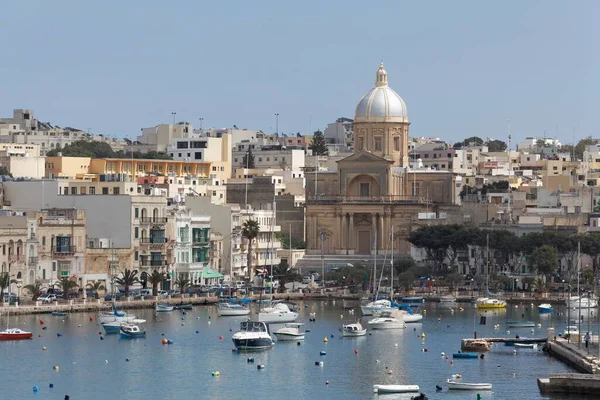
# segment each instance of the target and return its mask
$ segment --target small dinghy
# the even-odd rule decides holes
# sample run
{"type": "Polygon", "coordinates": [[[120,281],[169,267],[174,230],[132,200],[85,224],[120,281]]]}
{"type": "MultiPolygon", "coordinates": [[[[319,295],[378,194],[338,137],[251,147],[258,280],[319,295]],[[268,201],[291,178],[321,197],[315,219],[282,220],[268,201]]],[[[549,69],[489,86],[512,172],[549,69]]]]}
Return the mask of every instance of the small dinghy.
{"type": "Polygon", "coordinates": [[[545,313],[551,313],[553,312],[553,308],[551,304],[547,303],[543,303],[545,304],[540,304],[538,307],[538,311],[540,314],[545,313]]]}
{"type": "Polygon", "coordinates": [[[514,343],[514,347],[520,348],[524,348],[537,349],[538,345],[535,343],[514,343]]]}
{"type": "Polygon", "coordinates": [[[68,314],[65,312],[59,312],[55,311],[50,314],[53,316],[68,317],[68,314]]]}
{"type": "Polygon", "coordinates": [[[460,352],[456,353],[453,353],[453,358],[462,359],[475,359],[479,358],[479,353],[471,352],[460,352]]]}
{"type": "Polygon", "coordinates": [[[160,304],[156,306],[155,311],[158,312],[168,312],[173,311],[174,307],[167,304],[160,304]]]}
{"type": "Polygon", "coordinates": [[[419,385],[384,385],[374,384],[373,387],[373,392],[381,394],[396,393],[408,393],[419,392],[420,390],[419,385]]]}
{"type": "Polygon", "coordinates": [[[449,390],[492,390],[492,383],[469,383],[463,382],[459,379],[454,380],[449,378],[446,382],[449,390]]]}
{"type": "Polygon", "coordinates": [[[507,321],[506,325],[510,328],[531,328],[536,326],[535,322],[531,321],[507,321]]]}

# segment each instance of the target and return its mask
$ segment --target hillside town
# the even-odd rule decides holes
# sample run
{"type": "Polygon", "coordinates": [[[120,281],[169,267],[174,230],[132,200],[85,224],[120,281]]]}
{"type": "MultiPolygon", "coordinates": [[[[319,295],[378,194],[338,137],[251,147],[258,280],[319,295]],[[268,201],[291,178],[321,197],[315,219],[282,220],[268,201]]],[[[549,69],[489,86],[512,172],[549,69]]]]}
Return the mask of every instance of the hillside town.
{"type": "MultiPolygon", "coordinates": [[[[358,103],[353,118],[339,117],[317,132],[293,133],[272,132],[234,127],[213,128],[177,119],[172,111],[173,123],[140,128],[140,135],[118,138],[38,120],[32,109],[14,109],[12,117],[0,118],[0,230],[2,237],[1,272],[8,277],[2,291],[23,295],[21,288],[38,283],[46,288],[65,278],[82,288],[95,283],[111,289],[114,278],[126,270],[136,270],[144,289],[154,271],[161,273],[160,290],[173,290],[178,279],[194,286],[240,287],[265,284],[255,277],[308,276],[310,284],[350,278],[349,268],[368,270],[393,256],[409,289],[421,275],[431,282],[449,275],[454,285],[482,285],[485,265],[500,290],[531,290],[535,287],[561,289],[572,280],[579,242],[583,269],[593,285],[600,252],[600,188],[600,141],[590,137],[566,144],[550,136],[528,136],[518,142],[513,140],[509,120],[505,138],[490,138],[483,133],[451,144],[442,138],[411,137],[406,102],[388,84],[388,75],[382,63],[375,72],[375,85],[358,103]]],[[[368,89],[369,76],[359,82],[368,89]]]]}

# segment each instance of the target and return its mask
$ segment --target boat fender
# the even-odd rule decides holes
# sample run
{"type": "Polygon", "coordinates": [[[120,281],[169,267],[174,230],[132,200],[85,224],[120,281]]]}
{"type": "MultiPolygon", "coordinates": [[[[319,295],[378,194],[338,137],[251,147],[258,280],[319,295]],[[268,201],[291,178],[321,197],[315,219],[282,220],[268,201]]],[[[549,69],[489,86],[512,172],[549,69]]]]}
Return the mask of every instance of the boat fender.
{"type": "Polygon", "coordinates": [[[128,362],[131,360],[128,358],[126,358],[125,361],[128,362]]]}
{"type": "Polygon", "coordinates": [[[386,369],[386,374],[390,375],[394,372],[390,369],[388,369],[387,371],[386,369]]]}
{"type": "Polygon", "coordinates": [[[223,340],[224,338],[221,334],[219,337],[219,340],[223,340]]]}
{"type": "Polygon", "coordinates": [[[453,361],[450,361],[450,365],[453,365],[453,361]]]}
{"type": "Polygon", "coordinates": [[[37,386],[33,386],[33,392],[36,393],[39,391],[39,387],[37,386]]]}
{"type": "Polygon", "coordinates": [[[343,319],[344,317],[343,313],[341,316],[340,314],[340,318],[343,319]]]}
{"type": "Polygon", "coordinates": [[[412,328],[414,329],[412,330],[416,332],[416,328],[412,328]]]}
{"type": "Polygon", "coordinates": [[[59,370],[59,366],[58,365],[54,365],[53,368],[54,371],[58,372],[59,370]]]}
{"type": "Polygon", "coordinates": [[[257,365],[257,369],[260,370],[265,369],[265,366],[261,364],[262,365],[257,365]]]}
{"type": "Polygon", "coordinates": [[[393,345],[396,347],[398,347],[398,344],[396,343],[393,345]]]}
{"type": "Polygon", "coordinates": [[[47,350],[47,347],[45,346],[43,346],[42,350],[45,351],[47,350]]]}
{"type": "Polygon", "coordinates": [[[315,366],[319,366],[319,361],[315,361],[315,366]]]}
{"type": "Polygon", "coordinates": [[[104,336],[101,335],[100,338],[100,340],[104,340],[104,336]]]}
{"type": "Polygon", "coordinates": [[[320,355],[322,356],[326,355],[326,351],[320,351],[320,355]]]}
{"type": "Polygon", "coordinates": [[[168,340],[165,338],[163,338],[161,342],[163,345],[164,345],[168,344],[168,340]]]}
{"type": "Polygon", "coordinates": [[[513,350],[513,354],[515,354],[516,356],[517,352],[516,350],[515,350],[513,350]]]}
{"type": "Polygon", "coordinates": [[[39,322],[40,325],[44,325],[44,321],[40,319],[39,322]]]}
{"type": "Polygon", "coordinates": [[[359,351],[359,350],[355,348],[354,350],[354,354],[357,355],[358,355],[359,351]]]}
{"type": "Polygon", "coordinates": [[[185,318],[183,317],[180,319],[183,321],[185,321],[185,318]]]}
{"type": "Polygon", "coordinates": [[[325,384],[328,385],[331,383],[328,381],[326,381],[325,384]]]}
{"type": "Polygon", "coordinates": [[[247,363],[254,363],[254,358],[247,358],[247,363]]]}
{"type": "Polygon", "coordinates": [[[167,340],[167,344],[170,345],[174,343],[172,340],[167,340]]]}
{"type": "Polygon", "coordinates": [[[297,345],[300,346],[301,344],[301,342],[297,342],[297,345]]]}
{"type": "Polygon", "coordinates": [[[423,334],[422,332],[421,337],[422,338],[424,339],[426,337],[424,332],[423,334]]]}
{"type": "Polygon", "coordinates": [[[334,334],[331,334],[330,337],[333,338],[334,338],[334,334]]]}
{"type": "Polygon", "coordinates": [[[43,330],[47,330],[47,327],[45,326],[41,329],[43,330]]]}
{"type": "Polygon", "coordinates": [[[502,366],[499,364],[498,363],[497,368],[500,368],[502,366]]]}
{"type": "Polygon", "coordinates": [[[328,341],[329,340],[325,337],[323,340],[324,343],[327,343],[328,341]]]}
{"type": "Polygon", "coordinates": [[[324,365],[324,364],[321,360],[319,363],[320,368],[321,367],[325,366],[324,365]]]}
{"type": "Polygon", "coordinates": [[[209,326],[211,323],[211,321],[208,321],[209,326]]]}
{"type": "Polygon", "coordinates": [[[89,316],[89,321],[92,322],[93,321],[93,317],[91,316],[89,316]]]}
{"type": "Polygon", "coordinates": [[[230,327],[230,332],[232,332],[232,329],[230,327]]]}
{"type": "Polygon", "coordinates": [[[70,396],[69,395],[65,395],[64,400],[70,400],[70,396]]]}
{"type": "Polygon", "coordinates": [[[197,335],[199,332],[197,329],[196,331],[197,335]]]}
{"type": "Polygon", "coordinates": [[[54,384],[53,383],[49,383],[49,388],[53,388],[54,386],[54,384]]]}
{"type": "Polygon", "coordinates": [[[443,352],[441,352],[441,356],[444,357],[445,355],[445,353],[443,352]]]}

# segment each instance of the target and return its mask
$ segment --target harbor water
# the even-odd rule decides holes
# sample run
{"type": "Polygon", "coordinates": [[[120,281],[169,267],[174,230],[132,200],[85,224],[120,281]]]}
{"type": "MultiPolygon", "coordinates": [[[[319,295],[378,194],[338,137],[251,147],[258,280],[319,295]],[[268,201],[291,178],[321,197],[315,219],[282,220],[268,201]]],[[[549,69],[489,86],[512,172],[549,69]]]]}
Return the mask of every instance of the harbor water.
{"type": "MultiPolygon", "coordinates": [[[[548,356],[539,349],[517,349],[499,344],[486,353],[484,359],[452,359],[452,353],[459,351],[461,339],[471,337],[476,329],[478,337],[545,337],[549,326],[555,326],[557,334],[563,331],[567,321],[565,310],[558,307],[553,314],[540,315],[532,304],[511,305],[505,310],[487,310],[485,325],[480,325],[483,312],[468,304],[440,304],[428,303],[423,306],[426,313],[422,323],[410,324],[403,330],[371,331],[363,338],[341,338],[339,331],[340,324],[355,322],[361,315],[357,301],[322,301],[299,302],[300,320],[309,331],[304,342],[279,342],[270,350],[253,354],[232,352],[231,336],[238,328],[242,317],[218,317],[214,306],[198,306],[184,315],[181,311],[160,313],[156,319],[151,310],[130,310],[140,318],[146,319],[147,338],[131,340],[121,339],[116,335],[105,335],[94,314],[76,313],[65,318],[47,314],[10,316],[10,325],[34,332],[33,340],[0,342],[1,399],[63,399],[68,394],[71,400],[140,399],[238,399],[259,398],[312,399],[364,399],[377,398],[372,389],[374,384],[417,384],[430,399],[476,399],[478,393],[485,399],[564,399],[560,396],[542,397],[538,391],[536,379],[553,373],[574,372],[570,367],[548,356]],[[449,392],[444,383],[453,374],[461,374],[465,382],[493,383],[492,392],[449,392]],[[531,320],[542,327],[530,328],[506,328],[506,320],[531,320]],[[316,322],[309,322],[309,313],[316,313],[316,322]],[[171,345],[161,344],[163,338],[173,340],[171,345]],[[436,392],[436,385],[442,386],[444,391],[436,392]],[[254,358],[254,363],[248,363],[248,357],[254,358]],[[348,308],[355,305],[353,314],[348,308]],[[314,364],[323,361],[322,367],[314,364]]],[[[387,399],[410,399],[411,394],[378,396],[387,399]]],[[[592,332],[598,333],[598,321],[591,321],[592,332]]],[[[6,315],[2,315],[1,325],[6,325],[6,315]]],[[[362,317],[364,327],[369,317],[362,317]]]]}

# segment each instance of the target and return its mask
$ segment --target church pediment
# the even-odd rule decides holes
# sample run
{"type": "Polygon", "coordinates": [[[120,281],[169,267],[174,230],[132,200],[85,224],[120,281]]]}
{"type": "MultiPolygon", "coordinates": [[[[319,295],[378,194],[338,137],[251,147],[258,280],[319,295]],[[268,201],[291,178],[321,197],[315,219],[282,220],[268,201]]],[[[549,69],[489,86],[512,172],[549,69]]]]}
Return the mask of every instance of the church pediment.
{"type": "Polygon", "coordinates": [[[385,159],[370,152],[364,150],[355,153],[343,159],[338,161],[338,164],[342,165],[346,163],[364,163],[369,162],[367,163],[389,164],[393,164],[392,160],[385,159]]]}

